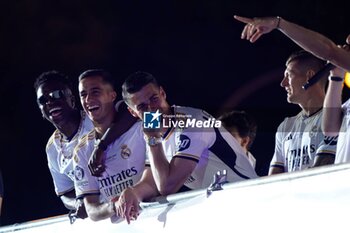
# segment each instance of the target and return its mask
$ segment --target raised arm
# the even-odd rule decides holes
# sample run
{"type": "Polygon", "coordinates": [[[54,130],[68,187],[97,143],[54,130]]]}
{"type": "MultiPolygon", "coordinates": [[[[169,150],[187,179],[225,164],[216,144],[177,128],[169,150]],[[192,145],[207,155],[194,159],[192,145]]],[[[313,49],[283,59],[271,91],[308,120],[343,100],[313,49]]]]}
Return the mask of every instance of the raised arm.
{"type": "MultiPolygon", "coordinates": [[[[337,46],[333,41],[321,34],[286,20],[280,17],[248,18],[234,15],[235,19],[246,24],[242,32],[241,37],[242,39],[246,39],[253,43],[263,35],[268,33],[275,29],[277,29],[288,37],[305,50],[324,60],[326,60],[337,66],[349,71],[350,69],[350,53],[337,46]]],[[[350,34],[345,41],[349,44],[350,42],[350,34]]]]}
{"type": "Polygon", "coordinates": [[[345,75],[345,71],[339,68],[336,68],[331,71],[329,79],[329,84],[324,102],[324,111],[322,121],[322,130],[325,136],[337,136],[339,132],[342,121],[342,111],[341,109],[342,99],[343,79],[345,75]]]}

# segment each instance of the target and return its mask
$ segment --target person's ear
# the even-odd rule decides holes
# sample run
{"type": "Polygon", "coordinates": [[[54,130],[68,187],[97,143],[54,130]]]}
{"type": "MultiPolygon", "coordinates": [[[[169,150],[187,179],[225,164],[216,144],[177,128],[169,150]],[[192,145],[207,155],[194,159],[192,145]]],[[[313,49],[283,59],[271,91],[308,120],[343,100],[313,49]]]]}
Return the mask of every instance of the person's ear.
{"type": "Polygon", "coordinates": [[[117,93],[114,91],[111,92],[113,103],[115,101],[117,97],[117,93]]]}
{"type": "Polygon", "coordinates": [[[166,93],[164,89],[160,86],[160,94],[165,100],[166,98],[166,93]]]}
{"type": "Polygon", "coordinates": [[[313,77],[315,75],[315,71],[310,69],[310,71],[309,69],[306,73],[307,79],[308,82],[309,80],[309,79],[313,77]]]}

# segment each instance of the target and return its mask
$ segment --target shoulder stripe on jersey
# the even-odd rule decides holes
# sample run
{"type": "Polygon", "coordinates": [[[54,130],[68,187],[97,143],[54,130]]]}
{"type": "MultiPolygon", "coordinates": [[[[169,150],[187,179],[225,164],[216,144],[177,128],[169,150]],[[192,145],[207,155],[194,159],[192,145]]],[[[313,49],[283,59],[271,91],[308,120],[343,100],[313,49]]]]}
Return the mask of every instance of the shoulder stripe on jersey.
{"type": "Polygon", "coordinates": [[[174,156],[174,157],[177,156],[189,157],[195,159],[199,161],[199,156],[191,154],[179,152],[177,152],[174,156]]]}
{"type": "Polygon", "coordinates": [[[71,188],[61,192],[57,193],[57,196],[61,196],[67,193],[72,191],[73,189],[74,191],[74,186],[72,187],[71,188]]]}
{"type": "Polygon", "coordinates": [[[95,131],[93,130],[92,130],[87,134],[86,134],[82,137],[78,143],[78,144],[74,149],[74,153],[78,153],[76,152],[80,150],[80,149],[86,145],[88,140],[92,140],[93,139],[95,135],[95,131]]]}
{"type": "Polygon", "coordinates": [[[54,140],[54,135],[52,135],[49,139],[47,143],[45,148],[46,150],[47,151],[49,147],[53,144],[54,140]]]}
{"type": "Polygon", "coordinates": [[[270,167],[273,167],[280,168],[284,169],[284,165],[278,164],[271,164],[270,167]]]}
{"type": "Polygon", "coordinates": [[[235,165],[236,165],[237,156],[234,150],[227,142],[222,136],[220,132],[217,128],[214,127],[215,132],[216,136],[216,140],[215,143],[208,149],[212,152],[229,167],[239,176],[242,178],[246,179],[250,179],[249,177],[241,173],[237,170],[235,165]]]}
{"type": "Polygon", "coordinates": [[[60,132],[56,129],[54,132],[54,134],[53,134],[55,139],[60,139],[61,137],[61,136],[60,132]]]}
{"type": "Polygon", "coordinates": [[[277,162],[277,161],[272,164],[274,165],[279,165],[284,166],[284,163],[282,162],[277,162]]]}
{"type": "Polygon", "coordinates": [[[199,159],[198,158],[193,156],[189,157],[188,155],[178,154],[177,154],[172,157],[174,158],[181,158],[190,160],[194,161],[198,163],[199,159]]]}
{"type": "Polygon", "coordinates": [[[335,157],[335,155],[334,151],[322,151],[318,153],[317,152],[316,156],[331,156],[335,157]]]}

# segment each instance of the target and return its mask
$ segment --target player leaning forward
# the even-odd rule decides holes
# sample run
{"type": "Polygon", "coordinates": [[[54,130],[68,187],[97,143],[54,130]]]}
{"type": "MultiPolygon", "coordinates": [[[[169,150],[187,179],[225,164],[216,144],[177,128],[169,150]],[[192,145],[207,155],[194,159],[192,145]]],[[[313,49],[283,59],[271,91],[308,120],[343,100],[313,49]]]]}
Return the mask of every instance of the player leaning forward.
{"type": "MultiPolygon", "coordinates": [[[[121,201],[127,204],[118,209],[118,213],[130,221],[130,215],[129,211],[134,207],[137,212],[138,202],[159,194],[166,195],[177,192],[181,190],[207,188],[213,180],[213,175],[218,171],[227,170],[228,181],[233,182],[257,177],[255,172],[237,141],[225,129],[213,127],[205,128],[190,127],[186,128],[178,127],[181,121],[189,121],[185,119],[190,117],[191,126],[194,118],[197,121],[209,121],[213,118],[202,110],[193,108],[176,106],[170,106],[166,100],[166,94],[163,88],[159,86],[156,80],[151,74],[144,72],[136,72],[128,77],[123,86],[123,97],[129,107],[130,112],[134,115],[144,120],[147,127],[147,120],[153,121],[153,117],[149,119],[144,118],[144,112],[147,117],[150,111],[155,118],[159,117],[156,115],[162,112],[162,118],[168,117],[166,127],[150,130],[144,129],[145,138],[147,142],[147,162],[151,166],[145,169],[143,179],[133,188],[126,189],[120,197],[121,201]],[[172,121],[175,124],[167,124],[172,121]]],[[[195,126],[202,125],[206,125],[196,123],[195,126]]]]}
{"type": "Polygon", "coordinates": [[[83,197],[88,215],[92,220],[96,221],[111,217],[112,221],[116,214],[116,203],[121,192],[126,188],[132,186],[138,182],[144,169],[145,161],[145,143],[140,122],[135,123],[132,127],[107,147],[105,151],[105,171],[98,177],[92,176],[89,171],[88,166],[88,161],[94,146],[110,126],[115,123],[116,113],[114,105],[117,95],[115,91],[112,78],[110,74],[103,70],[87,70],[79,76],[79,92],[81,103],[89,118],[93,121],[94,129],[87,134],[78,145],[75,151],[74,163],[75,171],[75,180],[76,192],[78,197],[83,197]]]}

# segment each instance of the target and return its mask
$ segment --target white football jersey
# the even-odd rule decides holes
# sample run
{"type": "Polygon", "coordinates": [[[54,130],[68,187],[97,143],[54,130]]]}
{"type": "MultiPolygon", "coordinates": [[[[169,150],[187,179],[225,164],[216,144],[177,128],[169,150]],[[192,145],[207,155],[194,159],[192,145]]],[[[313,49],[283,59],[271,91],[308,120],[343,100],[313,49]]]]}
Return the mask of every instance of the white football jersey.
{"type": "Polygon", "coordinates": [[[285,172],[289,172],[307,169],[313,166],[315,157],[316,155],[320,156],[325,155],[331,155],[335,156],[337,140],[337,137],[325,137],[321,129],[322,109],[310,116],[305,116],[301,111],[298,115],[291,117],[287,117],[279,126],[276,134],[275,151],[269,167],[279,167],[283,168],[285,172]]]}
{"type": "Polygon", "coordinates": [[[145,159],[146,147],[143,135],[141,122],[137,122],[126,132],[109,145],[105,152],[105,163],[106,169],[100,178],[91,175],[87,165],[95,144],[96,143],[95,130],[93,130],[86,135],[75,149],[74,154],[75,191],[78,198],[85,195],[94,194],[100,195],[100,200],[103,202],[111,201],[114,197],[119,196],[124,189],[132,186],[140,180],[145,166],[145,159]]]}
{"type": "Polygon", "coordinates": [[[336,164],[341,163],[346,163],[350,162],[350,126],[349,128],[350,122],[350,99],[344,103],[342,107],[343,113],[343,118],[342,123],[339,134],[337,150],[335,162],[336,164]]]}
{"type": "Polygon", "coordinates": [[[49,169],[53,179],[56,194],[59,196],[74,189],[74,180],[73,163],[72,161],[74,148],[79,142],[83,136],[93,129],[93,125],[91,121],[85,114],[82,110],[81,113],[81,120],[78,131],[71,140],[65,139],[59,131],[55,130],[51,137],[50,137],[46,146],[46,151],[49,169]]]}
{"type": "MultiPolygon", "coordinates": [[[[214,174],[225,169],[227,173],[228,182],[233,182],[257,177],[256,173],[249,161],[242,148],[231,134],[222,127],[196,128],[188,127],[183,128],[176,126],[167,131],[163,138],[162,144],[166,157],[169,162],[174,158],[188,159],[197,162],[197,165],[192,173],[185,183],[188,188],[195,189],[207,188],[213,181],[214,174]]],[[[188,119],[192,122],[210,120],[213,122],[214,118],[203,110],[187,107],[173,106],[174,114],[176,120],[172,119],[173,123],[177,120],[184,120],[188,119]]],[[[166,125],[171,124],[168,117],[166,125]]],[[[147,165],[150,161],[147,159],[147,165]]],[[[148,149],[146,153],[150,153],[148,149]]]]}

